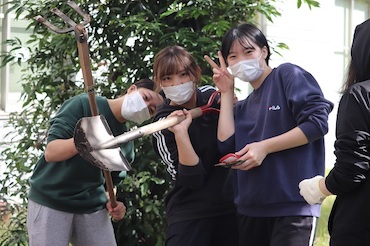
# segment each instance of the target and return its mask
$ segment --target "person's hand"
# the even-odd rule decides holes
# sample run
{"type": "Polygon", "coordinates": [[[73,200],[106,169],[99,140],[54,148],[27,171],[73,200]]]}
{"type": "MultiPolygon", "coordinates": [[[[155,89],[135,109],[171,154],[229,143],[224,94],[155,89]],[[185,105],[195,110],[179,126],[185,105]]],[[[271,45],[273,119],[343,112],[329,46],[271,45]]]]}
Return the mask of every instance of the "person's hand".
{"type": "Polygon", "coordinates": [[[325,199],[326,195],[321,191],[319,181],[325,177],[318,175],[314,177],[310,179],[305,179],[303,180],[299,183],[300,193],[308,203],[312,205],[315,204],[320,204],[325,199]]]}
{"type": "Polygon", "coordinates": [[[234,154],[241,156],[238,160],[244,160],[241,164],[234,166],[231,168],[246,171],[259,166],[261,165],[267,154],[267,152],[263,143],[264,142],[255,142],[253,143],[247,144],[244,148],[234,154]]]}
{"type": "Polygon", "coordinates": [[[184,116],[185,118],[184,120],[177,124],[173,126],[168,128],[169,130],[175,134],[181,132],[188,132],[188,129],[190,125],[192,122],[192,117],[189,111],[185,109],[181,110],[177,110],[172,112],[168,117],[176,116],[179,117],[184,116]]]}
{"type": "Polygon", "coordinates": [[[228,70],[225,62],[221,52],[219,51],[218,50],[218,54],[220,66],[217,65],[209,56],[205,55],[204,57],[207,62],[211,65],[213,73],[214,73],[213,78],[213,80],[217,87],[220,92],[234,91],[234,76],[230,74],[228,70]]]}
{"type": "Polygon", "coordinates": [[[118,221],[124,218],[126,212],[126,208],[124,204],[122,202],[118,201],[117,202],[117,206],[113,208],[112,207],[110,201],[108,201],[106,205],[106,207],[113,220],[118,221]]]}

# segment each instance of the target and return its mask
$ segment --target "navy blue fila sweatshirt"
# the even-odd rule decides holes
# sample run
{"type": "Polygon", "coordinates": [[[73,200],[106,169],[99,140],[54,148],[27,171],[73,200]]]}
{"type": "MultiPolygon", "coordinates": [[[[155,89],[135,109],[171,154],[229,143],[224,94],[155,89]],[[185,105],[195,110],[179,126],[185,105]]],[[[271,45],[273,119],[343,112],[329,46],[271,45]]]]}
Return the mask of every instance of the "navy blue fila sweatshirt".
{"type": "Polygon", "coordinates": [[[268,154],[260,166],[247,171],[237,170],[233,178],[235,195],[234,199],[238,212],[246,216],[261,217],[290,216],[320,216],[320,205],[308,205],[300,194],[298,185],[301,180],[319,175],[324,175],[325,160],[324,136],[328,131],[328,116],[333,107],[332,103],[324,98],[323,94],[317,82],[311,74],[296,65],[287,63],[274,68],[259,88],[253,91],[245,100],[241,101],[234,107],[235,127],[235,134],[225,141],[218,144],[222,154],[238,151],[248,144],[280,135],[296,127],[301,129],[309,141],[306,145],[274,153],[268,154]]]}

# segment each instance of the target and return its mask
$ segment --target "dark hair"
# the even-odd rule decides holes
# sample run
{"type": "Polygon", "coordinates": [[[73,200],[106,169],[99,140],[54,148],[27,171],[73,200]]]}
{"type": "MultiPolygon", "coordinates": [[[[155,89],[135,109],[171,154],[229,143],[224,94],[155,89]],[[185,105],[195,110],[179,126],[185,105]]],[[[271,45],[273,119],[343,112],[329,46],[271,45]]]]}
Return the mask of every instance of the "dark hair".
{"type": "MultiPolygon", "coordinates": [[[[133,83],[137,88],[137,89],[140,88],[144,88],[154,91],[155,87],[155,84],[153,80],[146,78],[142,79],[141,79],[133,83]]],[[[125,95],[127,92],[127,88],[126,90],[120,95],[125,95]]]]}
{"type": "Polygon", "coordinates": [[[198,66],[195,60],[191,54],[184,48],[180,46],[169,46],[164,48],[155,56],[154,61],[153,69],[154,81],[156,82],[157,88],[160,81],[164,76],[174,74],[178,72],[183,68],[194,77],[196,83],[200,82],[200,77],[198,73],[198,66]]]}
{"type": "Polygon", "coordinates": [[[342,89],[342,93],[346,91],[350,86],[358,82],[361,82],[370,79],[370,18],[359,25],[356,26],[354,34],[353,39],[351,50],[351,59],[348,66],[346,79],[343,85],[342,89]]]}
{"type": "Polygon", "coordinates": [[[271,56],[270,48],[268,44],[267,40],[264,34],[255,25],[248,23],[244,23],[236,26],[227,31],[223,38],[222,42],[222,46],[221,50],[224,60],[227,61],[227,57],[234,42],[234,41],[238,41],[243,47],[255,49],[250,42],[251,41],[256,44],[262,49],[264,46],[267,48],[268,52],[267,56],[265,60],[267,65],[269,64],[270,54],[271,56]]]}
{"type": "Polygon", "coordinates": [[[144,88],[149,89],[154,91],[155,87],[155,84],[153,80],[146,78],[142,79],[141,79],[135,82],[134,81],[134,86],[135,84],[137,88],[144,88]]]}

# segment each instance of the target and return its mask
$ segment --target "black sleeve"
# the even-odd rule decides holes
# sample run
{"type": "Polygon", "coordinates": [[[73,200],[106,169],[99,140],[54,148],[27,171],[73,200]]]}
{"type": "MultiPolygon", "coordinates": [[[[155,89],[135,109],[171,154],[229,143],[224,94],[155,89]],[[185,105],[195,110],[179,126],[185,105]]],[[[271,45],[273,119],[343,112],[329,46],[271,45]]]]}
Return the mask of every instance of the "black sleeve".
{"type": "MultiPolygon", "coordinates": [[[[152,136],[152,143],[155,153],[160,157],[162,161],[167,167],[167,171],[173,180],[177,182],[178,185],[184,186],[190,189],[195,189],[202,185],[204,181],[204,169],[202,163],[199,163],[195,166],[188,167],[183,165],[179,163],[178,156],[178,151],[176,142],[175,137],[173,133],[167,129],[156,132],[152,136]]],[[[153,121],[157,121],[162,119],[166,117],[171,112],[163,113],[163,110],[155,116],[153,121]]]]}
{"type": "Polygon", "coordinates": [[[329,191],[337,195],[345,194],[356,188],[368,179],[368,175],[370,160],[369,152],[370,140],[370,113],[369,90],[361,86],[356,86],[343,95],[339,104],[337,119],[335,148],[336,162],[333,168],[326,179],[326,185],[329,191]]]}
{"type": "MultiPolygon", "coordinates": [[[[152,134],[152,144],[154,152],[160,157],[162,161],[167,167],[167,171],[170,175],[173,180],[176,180],[177,166],[178,155],[177,152],[177,148],[174,135],[172,132],[167,129],[162,130],[152,134]]],[[[174,110],[168,107],[168,105],[162,105],[158,110],[157,114],[153,118],[153,122],[159,121],[164,119],[174,110]]]]}

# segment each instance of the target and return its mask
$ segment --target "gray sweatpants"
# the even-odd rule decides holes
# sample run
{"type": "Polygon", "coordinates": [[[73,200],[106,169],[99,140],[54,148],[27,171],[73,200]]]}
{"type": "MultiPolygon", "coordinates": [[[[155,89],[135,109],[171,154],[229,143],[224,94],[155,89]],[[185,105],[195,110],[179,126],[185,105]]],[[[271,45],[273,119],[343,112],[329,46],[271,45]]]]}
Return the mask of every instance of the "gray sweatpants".
{"type": "Polygon", "coordinates": [[[113,227],[106,209],[101,210],[90,214],[76,214],[64,212],[52,209],[29,200],[28,206],[27,225],[29,237],[29,246],[68,246],[70,242],[74,246],[116,246],[116,244],[113,227]]]}

